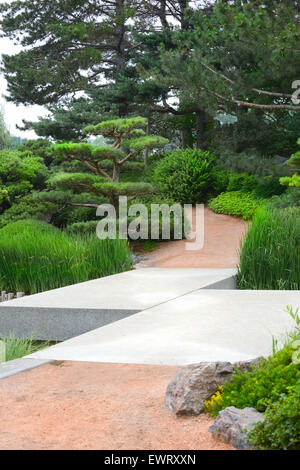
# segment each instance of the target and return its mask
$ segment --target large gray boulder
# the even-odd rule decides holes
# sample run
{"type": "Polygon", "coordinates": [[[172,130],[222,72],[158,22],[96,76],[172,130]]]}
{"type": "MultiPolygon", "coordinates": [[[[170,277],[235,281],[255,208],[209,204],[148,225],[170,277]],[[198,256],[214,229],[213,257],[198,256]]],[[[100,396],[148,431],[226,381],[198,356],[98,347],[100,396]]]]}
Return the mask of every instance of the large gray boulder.
{"type": "Polygon", "coordinates": [[[198,415],[203,411],[204,401],[208,399],[217,391],[219,386],[230,380],[234,372],[233,365],[229,362],[201,362],[201,363],[189,365],[179,370],[175,375],[167,387],[164,404],[165,408],[177,416],[181,415],[194,414],[198,415]]]}
{"type": "Polygon", "coordinates": [[[242,450],[250,450],[250,443],[245,441],[249,430],[250,432],[256,423],[264,420],[264,414],[259,412],[253,408],[249,408],[239,409],[233,406],[230,406],[219,413],[217,418],[212,426],[210,426],[209,430],[216,439],[220,439],[223,441],[232,445],[237,449],[242,450]]]}
{"type": "Polygon", "coordinates": [[[234,363],[233,366],[238,369],[242,372],[250,371],[253,365],[255,368],[259,363],[262,358],[263,357],[257,357],[257,358],[245,361],[241,361],[237,362],[234,363]]]}

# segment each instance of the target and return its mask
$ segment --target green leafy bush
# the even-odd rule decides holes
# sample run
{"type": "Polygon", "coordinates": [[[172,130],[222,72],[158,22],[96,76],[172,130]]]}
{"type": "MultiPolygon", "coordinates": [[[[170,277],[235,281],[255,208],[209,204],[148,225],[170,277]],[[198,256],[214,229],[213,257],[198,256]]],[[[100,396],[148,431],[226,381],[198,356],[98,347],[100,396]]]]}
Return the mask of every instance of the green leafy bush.
{"type": "Polygon", "coordinates": [[[125,240],[99,240],[95,235],[70,235],[46,223],[33,220],[27,220],[10,224],[0,230],[0,290],[6,290],[14,292],[21,291],[28,293],[34,293],[86,281],[131,269],[131,253],[125,240]]]}
{"type": "Polygon", "coordinates": [[[89,220],[91,221],[82,222],[78,222],[70,224],[66,227],[66,232],[70,234],[95,234],[97,225],[100,222],[97,220],[89,220]]]}
{"type": "Polygon", "coordinates": [[[273,196],[269,201],[269,206],[273,208],[281,209],[291,207],[300,207],[300,190],[297,188],[288,188],[284,194],[277,196],[273,196]]]}
{"type": "Polygon", "coordinates": [[[209,204],[210,209],[217,213],[225,214],[234,216],[241,217],[245,220],[250,220],[253,216],[261,204],[261,200],[259,200],[253,196],[253,194],[241,191],[231,191],[222,193],[218,196],[210,201],[209,204]]]}
{"type": "Polygon", "coordinates": [[[212,175],[212,186],[215,194],[217,195],[227,190],[231,173],[230,171],[219,167],[220,166],[214,166],[211,173],[212,175]]]}
{"type": "Polygon", "coordinates": [[[296,174],[295,174],[291,177],[284,177],[280,178],[280,183],[285,186],[290,187],[300,188],[300,175],[296,174]]]}
{"type": "Polygon", "coordinates": [[[260,208],[255,215],[252,225],[249,230],[241,249],[240,258],[240,264],[238,272],[238,287],[244,289],[275,289],[298,290],[300,286],[300,208],[292,208],[280,210],[269,210],[265,208],[260,208]]]}
{"type": "Polygon", "coordinates": [[[214,157],[209,152],[194,149],[178,150],[171,153],[165,158],[158,163],[155,169],[153,177],[154,182],[158,184],[162,192],[167,196],[182,204],[187,203],[193,204],[205,202],[212,191],[212,186],[213,180],[212,171],[214,163],[214,157]]]}
{"type": "Polygon", "coordinates": [[[284,193],[285,193],[286,189],[280,182],[280,178],[271,176],[267,176],[263,178],[262,178],[257,185],[253,191],[254,195],[263,198],[269,198],[275,195],[280,195],[284,193]]]}
{"type": "Polygon", "coordinates": [[[57,212],[59,208],[55,203],[49,202],[37,201],[34,196],[36,194],[43,194],[38,192],[33,192],[21,198],[16,200],[17,201],[1,215],[0,220],[0,228],[1,228],[13,222],[28,219],[35,219],[45,221],[51,221],[53,214],[57,212]]]}
{"type": "Polygon", "coordinates": [[[283,394],[276,402],[271,404],[267,409],[265,415],[265,420],[255,425],[255,426],[249,434],[249,440],[253,449],[262,450],[300,450],[300,381],[295,387],[291,387],[287,394],[283,394]]]}
{"type": "Polygon", "coordinates": [[[227,191],[238,191],[251,192],[257,187],[258,183],[258,178],[254,175],[250,175],[247,173],[230,173],[227,187],[227,191]]]}
{"type": "MultiPolygon", "coordinates": [[[[300,367],[292,362],[293,349],[289,343],[284,348],[278,351],[272,356],[267,359],[263,358],[257,367],[253,367],[251,371],[242,373],[241,371],[237,371],[230,382],[224,384],[221,404],[220,409],[224,409],[231,406],[241,409],[248,407],[253,407],[260,411],[265,411],[269,405],[278,401],[282,394],[287,394],[291,387],[295,386],[300,380],[300,367]]],[[[215,410],[217,414],[221,410],[215,410]]]]}

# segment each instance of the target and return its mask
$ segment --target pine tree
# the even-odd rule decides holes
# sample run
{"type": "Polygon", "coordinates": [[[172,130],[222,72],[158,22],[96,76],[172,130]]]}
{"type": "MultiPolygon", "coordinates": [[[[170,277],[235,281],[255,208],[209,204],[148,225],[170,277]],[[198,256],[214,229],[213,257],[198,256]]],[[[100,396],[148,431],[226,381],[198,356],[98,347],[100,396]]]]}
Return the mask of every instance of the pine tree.
{"type": "Polygon", "coordinates": [[[100,135],[110,140],[113,144],[98,147],[85,142],[79,143],[63,143],[55,145],[55,152],[62,160],[79,161],[86,171],[81,173],[58,173],[49,179],[48,184],[50,191],[46,193],[42,193],[37,196],[39,200],[47,200],[67,205],[89,207],[98,207],[105,196],[118,210],[119,196],[128,196],[131,201],[138,196],[151,193],[155,190],[150,183],[123,183],[119,181],[122,168],[146,149],[153,149],[165,146],[169,140],[159,136],[148,136],[145,131],[148,119],[141,117],[130,118],[105,121],[95,125],[87,126],[83,131],[89,135],[100,135]],[[107,162],[112,162],[112,172],[107,171],[107,162]]]}

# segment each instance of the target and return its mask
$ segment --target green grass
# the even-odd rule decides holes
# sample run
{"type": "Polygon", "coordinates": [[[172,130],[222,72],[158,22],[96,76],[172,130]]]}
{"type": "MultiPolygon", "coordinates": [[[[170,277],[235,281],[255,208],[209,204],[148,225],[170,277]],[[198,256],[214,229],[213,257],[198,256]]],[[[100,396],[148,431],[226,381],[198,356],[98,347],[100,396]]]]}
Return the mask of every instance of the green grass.
{"type": "Polygon", "coordinates": [[[5,360],[8,361],[20,358],[33,353],[50,345],[48,342],[39,343],[34,340],[33,337],[21,338],[15,338],[14,336],[10,336],[6,338],[1,338],[1,341],[5,343],[5,360]]]}
{"type": "Polygon", "coordinates": [[[131,269],[132,262],[129,248],[126,240],[99,240],[95,234],[67,234],[46,223],[32,220],[26,220],[10,224],[0,230],[0,289],[13,292],[21,291],[31,294],[81,282],[125,271],[131,269]]]}
{"type": "Polygon", "coordinates": [[[238,288],[245,289],[296,290],[300,289],[300,212],[299,208],[293,208],[281,210],[270,210],[262,208],[257,211],[251,227],[242,246],[240,256],[240,264],[238,274],[238,288]]]}

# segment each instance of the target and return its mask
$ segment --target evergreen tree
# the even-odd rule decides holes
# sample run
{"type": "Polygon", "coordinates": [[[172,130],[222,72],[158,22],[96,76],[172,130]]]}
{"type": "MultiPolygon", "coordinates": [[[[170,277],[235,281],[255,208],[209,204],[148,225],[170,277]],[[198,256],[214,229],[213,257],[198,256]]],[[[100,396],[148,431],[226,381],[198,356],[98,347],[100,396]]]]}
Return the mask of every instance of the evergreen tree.
{"type": "Polygon", "coordinates": [[[96,125],[87,126],[83,131],[89,135],[100,135],[110,140],[112,144],[98,147],[87,143],[63,143],[55,145],[55,151],[63,160],[80,162],[83,168],[88,171],[77,173],[60,172],[53,175],[48,181],[49,191],[45,193],[41,193],[36,197],[40,200],[46,200],[66,205],[88,207],[96,207],[103,202],[103,197],[108,198],[111,203],[118,209],[119,196],[128,196],[131,201],[140,195],[152,193],[154,189],[150,183],[123,183],[119,181],[120,175],[123,165],[129,164],[131,160],[147,149],[160,148],[167,144],[168,140],[159,136],[146,136],[147,119],[140,117],[133,118],[112,120],[102,122],[96,125]],[[107,162],[112,162],[112,172],[110,173],[105,169],[107,162]]]}
{"type": "MultiPolygon", "coordinates": [[[[133,34],[133,30],[144,32],[166,29],[170,36],[174,23],[185,29],[185,13],[189,3],[187,0],[110,0],[85,2],[81,0],[65,1],[44,0],[39,2],[25,0],[12,2],[1,7],[4,34],[27,47],[21,53],[11,56],[4,55],[4,71],[8,84],[8,98],[16,102],[43,104],[49,108],[49,115],[38,122],[25,121],[25,129],[34,129],[38,135],[63,140],[83,139],[82,130],[85,125],[103,120],[140,114],[150,118],[156,112],[151,106],[165,98],[165,87],[157,84],[152,80],[142,80],[136,67],[138,50],[141,57],[145,55],[143,50],[139,51],[139,44],[133,34]],[[78,91],[85,91],[85,96],[79,98],[73,95],[78,91]]],[[[156,53],[162,37],[157,36],[154,44],[156,53]]],[[[194,4],[202,5],[202,1],[198,0],[194,4]]],[[[181,115],[182,111],[174,110],[175,113],[181,115]]],[[[152,52],[150,47],[148,56],[151,60],[150,56],[152,52]]]]}

